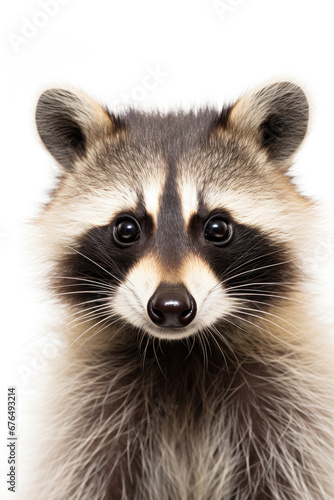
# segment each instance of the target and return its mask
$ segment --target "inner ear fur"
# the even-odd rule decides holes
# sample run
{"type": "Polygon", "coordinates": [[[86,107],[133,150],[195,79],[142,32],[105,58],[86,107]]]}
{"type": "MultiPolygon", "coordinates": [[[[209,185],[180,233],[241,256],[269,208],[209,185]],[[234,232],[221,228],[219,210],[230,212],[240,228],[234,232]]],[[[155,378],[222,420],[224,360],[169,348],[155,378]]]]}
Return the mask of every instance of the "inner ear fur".
{"type": "Polygon", "coordinates": [[[246,95],[237,101],[230,111],[227,126],[231,130],[238,131],[243,135],[248,136],[257,142],[261,148],[265,150],[270,160],[281,165],[288,164],[302,142],[307,131],[309,116],[309,105],[305,94],[300,87],[290,82],[278,82],[267,86],[255,92],[246,95]]]}
{"type": "Polygon", "coordinates": [[[37,104],[35,117],[38,132],[45,146],[58,162],[61,165],[67,170],[71,170],[76,159],[85,155],[88,147],[98,137],[109,135],[115,133],[115,119],[107,110],[83,93],[79,92],[75,92],[63,89],[54,88],[46,91],[40,96],[37,104]]]}

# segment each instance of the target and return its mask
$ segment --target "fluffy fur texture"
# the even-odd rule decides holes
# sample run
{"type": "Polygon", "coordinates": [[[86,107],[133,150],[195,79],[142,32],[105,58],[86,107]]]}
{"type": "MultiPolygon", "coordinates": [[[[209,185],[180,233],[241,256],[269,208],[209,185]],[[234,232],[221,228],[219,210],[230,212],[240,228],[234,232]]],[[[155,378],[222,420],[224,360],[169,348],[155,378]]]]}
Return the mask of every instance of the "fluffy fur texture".
{"type": "Polygon", "coordinates": [[[46,426],[40,458],[37,486],[25,498],[56,500],[325,500],[334,499],[334,394],[333,357],[326,332],[312,316],[312,308],[304,288],[309,278],[304,262],[312,248],[316,216],[311,202],[298,193],[287,172],[307,130],[308,108],[306,97],[300,88],[285,81],[254,91],[220,113],[208,108],[194,113],[146,114],[131,110],[119,118],[81,94],[55,89],[42,94],[37,107],[37,126],[43,142],[63,168],[59,185],[36,224],[48,269],[49,285],[62,302],[67,346],[54,365],[47,403],[46,426]],[[197,315],[189,325],[176,329],[159,327],[147,315],[147,304],[161,283],[184,285],[197,304],[197,315]],[[206,222],[215,215],[224,218],[233,230],[232,240],[224,246],[215,245],[205,237],[206,222]],[[140,239],[123,249],[114,240],[114,231],[123,216],[135,217],[140,227],[140,239]]]}

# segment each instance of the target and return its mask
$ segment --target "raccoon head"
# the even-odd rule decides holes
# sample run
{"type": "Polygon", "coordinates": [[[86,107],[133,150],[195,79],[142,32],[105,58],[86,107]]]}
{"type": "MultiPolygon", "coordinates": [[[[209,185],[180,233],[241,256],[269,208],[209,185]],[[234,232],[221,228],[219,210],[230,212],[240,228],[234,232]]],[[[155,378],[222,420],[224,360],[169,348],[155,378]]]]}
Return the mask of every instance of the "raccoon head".
{"type": "Polygon", "coordinates": [[[77,311],[82,322],[93,319],[102,331],[118,321],[160,339],[180,339],[233,324],[256,324],[262,314],[282,308],[298,284],[299,257],[309,234],[308,218],[309,202],[297,192],[287,173],[294,155],[306,134],[308,119],[308,103],[303,91],[293,83],[282,82],[269,85],[246,95],[220,112],[207,108],[195,112],[147,113],[131,110],[118,117],[80,92],[57,89],[48,90],[40,96],[36,113],[37,128],[43,143],[62,168],[59,184],[38,222],[44,236],[43,248],[54,264],[50,278],[60,297],[77,311]]]}

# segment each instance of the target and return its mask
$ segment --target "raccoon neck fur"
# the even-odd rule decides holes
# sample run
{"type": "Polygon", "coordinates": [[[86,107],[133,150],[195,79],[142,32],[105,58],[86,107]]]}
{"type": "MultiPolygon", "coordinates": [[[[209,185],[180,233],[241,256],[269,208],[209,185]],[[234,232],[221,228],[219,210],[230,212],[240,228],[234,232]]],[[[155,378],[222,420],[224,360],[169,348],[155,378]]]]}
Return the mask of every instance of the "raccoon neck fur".
{"type": "MultiPolygon", "coordinates": [[[[267,342],[255,343],[250,340],[261,334],[261,327],[226,327],[221,332],[234,347],[230,351],[220,337],[201,345],[198,339],[181,342],[164,343],[144,338],[141,345],[132,329],[124,328],[108,332],[114,341],[109,342],[96,335],[94,345],[72,343],[65,351],[52,376],[55,397],[49,408],[50,425],[62,430],[62,441],[54,447],[51,442],[46,443],[51,452],[50,471],[45,474],[47,482],[37,498],[64,499],[119,499],[256,500],[274,499],[295,500],[330,499],[334,492],[332,482],[334,438],[332,385],[333,381],[333,363],[320,336],[315,340],[311,321],[303,306],[293,304],[288,315],[299,316],[299,324],[303,331],[302,339],[292,335],[283,342],[279,341],[287,320],[282,318],[276,325],[263,324],[269,334],[267,342]],[[52,475],[54,459],[61,461],[61,481],[52,475]]],[[[70,340],[80,335],[80,329],[68,331],[70,340]]],[[[43,456],[43,469],[48,468],[43,456]]]]}

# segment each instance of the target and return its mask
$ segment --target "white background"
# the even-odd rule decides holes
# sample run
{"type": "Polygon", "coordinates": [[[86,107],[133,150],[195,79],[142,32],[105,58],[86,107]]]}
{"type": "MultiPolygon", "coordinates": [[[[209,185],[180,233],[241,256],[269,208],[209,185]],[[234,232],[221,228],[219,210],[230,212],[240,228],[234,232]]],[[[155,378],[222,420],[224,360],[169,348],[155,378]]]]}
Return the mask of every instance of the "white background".
{"type": "MultiPolygon", "coordinates": [[[[39,317],[43,307],[36,299],[25,277],[27,269],[21,248],[26,232],[25,223],[36,215],[55,179],[55,165],[40,143],[34,124],[34,110],[39,94],[48,87],[66,85],[77,86],[116,111],[129,104],[145,108],[196,107],[210,103],[219,107],[232,101],[253,86],[271,80],[291,79],[305,88],[311,100],[312,120],[307,140],[297,157],[294,172],[302,191],[321,201],[325,212],[334,220],[333,145],[334,84],[333,67],[333,5],[331,1],[277,0],[171,0],[163,2],[148,0],[105,1],[71,0],[16,0],[2,5],[2,38],[5,57],[1,73],[1,117],[2,131],[0,188],[1,322],[1,345],[2,363],[0,406],[0,461],[2,465],[0,481],[3,489],[6,467],[6,398],[5,387],[16,383],[22,400],[28,384],[20,372],[25,365],[25,356],[32,348],[26,339],[39,333],[39,317]]],[[[322,246],[323,252],[317,258],[329,277],[333,272],[332,233],[328,229],[328,237],[322,246]]],[[[38,363],[43,363],[50,353],[39,356],[37,352],[30,368],[38,374],[38,363]]],[[[328,304],[332,304],[334,295],[332,281],[328,279],[328,304]]],[[[315,228],[310,227],[311,238],[315,228]]]]}

